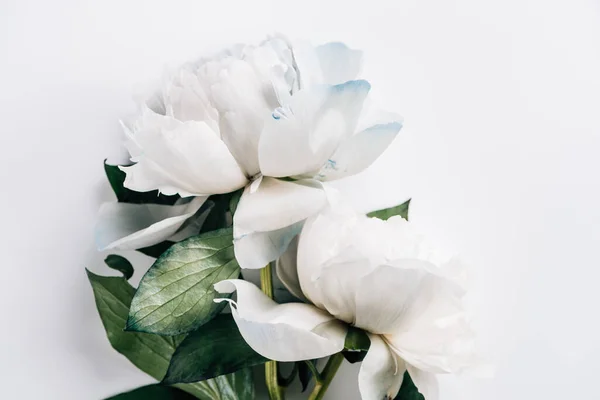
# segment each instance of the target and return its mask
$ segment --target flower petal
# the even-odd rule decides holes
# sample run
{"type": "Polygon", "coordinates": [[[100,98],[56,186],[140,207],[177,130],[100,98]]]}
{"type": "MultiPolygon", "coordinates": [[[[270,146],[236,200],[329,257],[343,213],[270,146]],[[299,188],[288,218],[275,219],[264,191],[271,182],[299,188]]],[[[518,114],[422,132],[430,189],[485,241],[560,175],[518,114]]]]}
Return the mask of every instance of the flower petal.
{"type": "Polygon", "coordinates": [[[302,292],[299,281],[297,270],[297,261],[298,239],[297,235],[290,243],[287,250],[277,259],[276,266],[276,273],[278,278],[289,292],[297,298],[304,301],[307,300],[302,292]]]}
{"type": "Polygon", "coordinates": [[[124,186],[136,191],[144,192],[157,189],[163,193],[169,195],[178,193],[182,196],[227,193],[244,186],[247,179],[226,146],[212,129],[204,122],[193,121],[181,122],[166,116],[160,116],[147,109],[139,126],[129,138],[132,143],[128,146],[132,151],[132,159],[136,164],[129,167],[120,167],[127,174],[124,186]]]}
{"type": "Polygon", "coordinates": [[[369,334],[371,344],[366,356],[363,361],[360,368],[358,379],[359,388],[362,400],[372,400],[393,399],[397,394],[402,384],[404,374],[406,367],[403,361],[392,352],[382,338],[378,335],[369,334]]]}
{"type": "Polygon", "coordinates": [[[234,218],[234,236],[238,238],[246,234],[256,232],[266,232],[282,228],[303,220],[317,212],[325,206],[327,201],[326,193],[319,182],[310,180],[288,181],[265,177],[253,193],[250,187],[246,188],[238,204],[234,218]]]}
{"type": "Polygon", "coordinates": [[[236,60],[231,62],[227,69],[221,72],[222,79],[213,84],[211,88],[215,103],[221,114],[221,131],[222,139],[243,168],[248,176],[256,175],[259,171],[258,154],[258,144],[264,121],[278,105],[275,94],[269,82],[261,82],[250,64],[241,60],[236,60]],[[265,84],[272,92],[269,96],[265,96],[265,84]]]}
{"type": "Polygon", "coordinates": [[[318,177],[323,180],[333,180],[356,174],[361,172],[372,164],[387,148],[394,139],[402,126],[402,122],[396,121],[385,124],[375,125],[360,132],[345,141],[330,158],[328,163],[325,164],[318,173],[318,177]]]}
{"type": "Polygon", "coordinates": [[[310,43],[299,41],[295,41],[292,46],[295,60],[298,66],[300,88],[305,88],[320,84],[330,84],[334,85],[357,79],[362,66],[362,52],[348,48],[345,44],[337,42],[327,43],[317,47],[313,47],[310,43]]]}
{"type": "Polygon", "coordinates": [[[340,84],[357,78],[362,68],[362,60],[363,52],[359,50],[352,50],[343,43],[337,42],[331,42],[320,46],[316,47],[315,51],[321,67],[322,75],[322,83],[331,84],[340,84]]]}
{"type": "Polygon", "coordinates": [[[258,147],[261,172],[266,176],[281,177],[315,175],[343,141],[354,133],[364,101],[370,89],[369,82],[359,80],[333,86],[319,86],[299,91],[292,96],[289,104],[276,110],[271,118],[266,120],[258,147]]]}
{"type": "Polygon", "coordinates": [[[234,248],[235,256],[241,268],[248,269],[258,269],[262,268],[268,263],[276,259],[284,253],[292,239],[300,233],[303,224],[303,220],[289,226],[272,231],[264,232],[256,232],[244,235],[234,240],[234,248]]]}
{"type": "Polygon", "coordinates": [[[409,364],[406,364],[407,369],[410,376],[418,390],[423,395],[426,400],[439,400],[439,388],[437,379],[434,374],[422,371],[409,364]]]}
{"type": "Polygon", "coordinates": [[[219,299],[232,302],[232,313],[242,335],[248,344],[257,352],[267,358],[278,361],[295,361],[319,358],[335,354],[343,349],[346,332],[346,328],[331,316],[311,305],[299,303],[278,304],[266,296],[255,286],[248,282],[240,280],[225,280],[216,284],[215,289],[221,293],[231,293],[237,290],[237,302],[227,299],[219,299]]]}
{"type": "Polygon", "coordinates": [[[124,250],[131,249],[138,249],[159,243],[167,239],[177,232],[184,223],[198,211],[207,197],[197,197],[188,203],[174,206],[151,204],[105,203],[100,209],[98,221],[96,225],[96,243],[99,250],[116,249],[124,250]]]}
{"type": "MultiPolygon", "coordinates": [[[[418,288],[407,298],[402,313],[390,314],[394,321],[394,332],[385,336],[392,349],[408,363],[421,370],[434,373],[456,373],[466,371],[479,364],[473,333],[468,322],[462,303],[462,292],[456,283],[444,277],[428,272],[420,277],[418,284],[415,278],[408,278],[406,273],[416,276],[411,270],[418,268],[413,260],[399,260],[385,272],[376,271],[392,279],[392,268],[403,272],[395,274],[397,282],[404,277],[413,281],[418,288]]],[[[367,304],[365,306],[362,317],[366,320],[367,304]]],[[[401,288],[408,290],[403,284],[401,288]]]]}

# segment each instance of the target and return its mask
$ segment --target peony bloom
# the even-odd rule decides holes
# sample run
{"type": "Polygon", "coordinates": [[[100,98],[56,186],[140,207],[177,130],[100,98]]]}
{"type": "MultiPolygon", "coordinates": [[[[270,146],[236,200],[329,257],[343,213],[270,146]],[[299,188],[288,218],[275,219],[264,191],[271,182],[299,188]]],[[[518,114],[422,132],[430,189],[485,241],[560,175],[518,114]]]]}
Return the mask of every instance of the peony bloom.
{"type": "Polygon", "coordinates": [[[471,366],[474,360],[472,338],[462,307],[461,265],[454,259],[443,258],[429,247],[408,222],[398,216],[385,221],[360,215],[348,209],[327,207],[323,212],[307,219],[296,247],[292,245],[278,263],[278,275],[291,292],[307,300],[310,304],[300,303],[277,304],[250,283],[240,280],[227,280],[216,284],[215,288],[222,293],[237,292],[237,302],[228,299],[232,304],[232,313],[242,335],[252,348],[265,357],[279,361],[293,361],[321,358],[343,350],[347,327],[351,325],[362,329],[369,334],[371,345],[359,372],[359,389],[364,400],[379,400],[395,397],[402,383],[404,372],[408,371],[419,390],[427,400],[437,400],[437,387],[435,374],[460,372],[471,366]]]}
{"type": "Polygon", "coordinates": [[[142,100],[140,117],[127,127],[128,147],[134,165],[122,168],[126,173],[125,187],[140,192],[157,190],[166,195],[178,194],[184,197],[228,193],[245,187],[234,218],[234,243],[236,257],[242,268],[260,268],[280,256],[300,230],[304,220],[324,207],[327,203],[321,182],[349,176],[365,169],[383,152],[401,128],[401,119],[394,115],[378,114],[364,104],[371,86],[366,81],[356,80],[361,64],[361,53],[336,42],[317,47],[293,46],[282,37],[274,37],[257,46],[239,46],[210,58],[187,64],[165,82],[161,91],[142,100]]]}

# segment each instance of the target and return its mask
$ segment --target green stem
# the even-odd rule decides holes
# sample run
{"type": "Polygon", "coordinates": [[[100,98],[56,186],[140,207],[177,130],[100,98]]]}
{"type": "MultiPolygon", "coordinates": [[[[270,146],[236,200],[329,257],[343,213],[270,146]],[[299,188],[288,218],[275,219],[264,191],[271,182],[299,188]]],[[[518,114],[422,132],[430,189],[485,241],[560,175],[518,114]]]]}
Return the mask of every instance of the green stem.
{"type": "MultiPolygon", "coordinates": [[[[279,386],[278,382],[277,363],[276,361],[268,361],[265,365],[265,380],[270,399],[273,400],[284,400],[284,388],[279,386]]],[[[271,264],[267,264],[260,272],[261,284],[261,289],[271,300],[273,297],[272,271],[271,264]]]]}
{"type": "Polygon", "coordinates": [[[320,376],[321,379],[316,381],[314,389],[308,399],[309,400],[318,400],[322,399],[330,384],[338,370],[344,358],[342,353],[337,353],[330,357],[320,376]]]}

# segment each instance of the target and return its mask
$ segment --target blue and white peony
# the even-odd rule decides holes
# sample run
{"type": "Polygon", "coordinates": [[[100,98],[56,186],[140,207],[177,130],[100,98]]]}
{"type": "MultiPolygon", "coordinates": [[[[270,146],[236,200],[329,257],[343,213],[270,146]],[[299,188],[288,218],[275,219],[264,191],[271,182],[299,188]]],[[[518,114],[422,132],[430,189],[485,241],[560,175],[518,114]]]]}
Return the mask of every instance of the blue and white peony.
{"type": "MultiPolygon", "coordinates": [[[[322,209],[328,202],[322,183],[358,173],[368,167],[389,145],[401,128],[401,119],[395,115],[376,112],[366,104],[370,86],[365,80],[358,80],[363,54],[337,42],[315,47],[293,44],[281,37],[272,37],[258,46],[238,46],[215,56],[185,65],[165,81],[161,90],[141,100],[139,117],[126,127],[128,149],[134,165],[122,168],[126,173],[125,187],[141,192],[159,189],[160,193],[205,198],[210,195],[231,192],[245,187],[234,218],[234,242],[236,258],[243,268],[260,268],[280,256],[300,230],[304,220],[322,209]]],[[[157,220],[148,220],[149,225],[133,233],[137,242],[147,233],[155,243],[171,236],[173,224],[167,231],[157,220]]],[[[185,219],[191,210],[182,208],[176,215],[185,219]]],[[[123,249],[129,239],[117,238],[123,249]]]]}

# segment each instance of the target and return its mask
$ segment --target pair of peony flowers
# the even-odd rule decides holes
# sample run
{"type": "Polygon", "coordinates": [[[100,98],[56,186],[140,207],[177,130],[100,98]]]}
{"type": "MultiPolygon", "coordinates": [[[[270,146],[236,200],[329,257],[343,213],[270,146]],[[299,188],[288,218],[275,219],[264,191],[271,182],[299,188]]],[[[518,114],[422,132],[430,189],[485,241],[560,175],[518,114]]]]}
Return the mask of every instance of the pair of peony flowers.
{"type": "Polygon", "coordinates": [[[169,240],[178,241],[196,233],[206,213],[198,212],[210,195],[230,193],[244,188],[233,218],[234,254],[242,269],[259,269],[275,260],[277,276],[300,302],[278,304],[250,282],[236,279],[217,282],[214,288],[221,293],[237,293],[237,300],[219,299],[230,302],[233,315],[242,336],[256,352],[274,361],[294,361],[321,358],[342,352],[349,325],[367,331],[371,344],[358,375],[362,399],[377,400],[396,396],[406,370],[427,400],[437,399],[436,373],[461,372],[473,363],[472,335],[460,302],[464,292],[462,266],[454,259],[445,259],[427,245],[406,220],[396,216],[386,221],[361,215],[342,202],[326,182],[357,174],[373,163],[390,144],[402,127],[401,117],[375,109],[368,99],[370,84],[358,78],[363,54],[336,42],[314,47],[276,36],[257,46],[238,46],[213,57],[186,64],[164,82],[161,88],[140,100],[140,114],[132,122],[124,123],[132,165],[121,168],[126,174],[125,187],[136,192],[158,191],[165,195],[181,196],[174,205],[114,203],[102,205],[97,230],[97,242],[99,249],[138,249],[169,240]]]}

